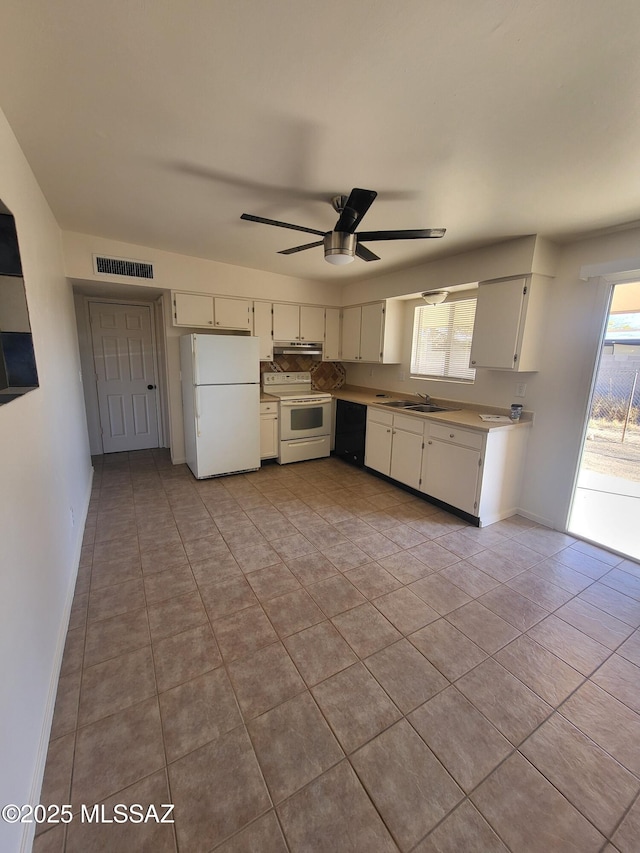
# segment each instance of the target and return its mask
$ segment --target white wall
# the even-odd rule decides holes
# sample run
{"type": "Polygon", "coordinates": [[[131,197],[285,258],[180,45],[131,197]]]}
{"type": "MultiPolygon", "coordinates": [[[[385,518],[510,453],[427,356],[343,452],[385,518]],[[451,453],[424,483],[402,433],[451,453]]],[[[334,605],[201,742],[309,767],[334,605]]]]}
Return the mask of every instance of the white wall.
{"type": "MultiPolygon", "coordinates": [[[[15,216],[39,377],[40,387],[0,408],[0,540],[2,544],[0,580],[0,804],[37,802],[64,637],[79,556],[83,523],[89,497],[91,470],[80,376],[73,301],[70,286],[65,277],[59,229],[7,122],[0,111],[0,198],[15,216]],[[71,526],[71,508],[75,516],[75,526],[71,526]]],[[[0,850],[19,850],[23,826],[0,821],[0,850]]]]}
{"type": "Polygon", "coordinates": [[[342,285],[326,284],[193,257],[72,232],[63,232],[63,242],[67,275],[71,278],[84,281],[110,281],[109,277],[93,273],[92,254],[131,259],[154,263],[154,279],[147,282],[118,276],[114,280],[156,289],[161,288],[263,299],[311,304],[341,305],[342,285]]]}
{"type": "MultiPolygon", "coordinates": [[[[172,326],[171,289],[294,303],[336,306],[341,304],[343,286],[322,283],[206,260],[71,232],[63,232],[63,241],[67,274],[75,281],[103,282],[106,288],[119,282],[93,272],[92,254],[151,262],[154,266],[154,280],[137,282],[140,300],[145,300],[145,290],[166,288],[163,300],[165,324],[163,340],[159,341],[160,373],[166,377],[168,428],[165,442],[170,447],[174,463],[185,462],[180,375],[179,337],[197,330],[172,326]]],[[[83,317],[78,310],[78,328],[87,384],[86,391],[92,451],[99,453],[97,402],[94,391],[89,387],[91,369],[89,332],[83,317]]],[[[83,303],[80,297],[76,297],[77,308],[83,303]]],[[[126,283],[135,283],[127,278],[126,283]]]]}

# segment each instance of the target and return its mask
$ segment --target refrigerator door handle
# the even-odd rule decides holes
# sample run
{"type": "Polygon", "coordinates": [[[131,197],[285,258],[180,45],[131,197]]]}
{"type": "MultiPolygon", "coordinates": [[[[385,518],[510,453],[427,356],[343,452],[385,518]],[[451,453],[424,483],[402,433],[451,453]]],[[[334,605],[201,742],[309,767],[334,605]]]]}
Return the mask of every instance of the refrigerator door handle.
{"type": "Polygon", "coordinates": [[[201,436],[200,425],[200,417],[199,394],[199,387],[195,385],[194,390],[195,416],[196,426],[196,433],[199,438],[201,436]]]}
{"type": "Polygon", "coordinates": [[[197,339],[195,335],[192,338],[192,358],[193,380],[195,385],[199,385],[198,370],[197,347],[197,339]]]}

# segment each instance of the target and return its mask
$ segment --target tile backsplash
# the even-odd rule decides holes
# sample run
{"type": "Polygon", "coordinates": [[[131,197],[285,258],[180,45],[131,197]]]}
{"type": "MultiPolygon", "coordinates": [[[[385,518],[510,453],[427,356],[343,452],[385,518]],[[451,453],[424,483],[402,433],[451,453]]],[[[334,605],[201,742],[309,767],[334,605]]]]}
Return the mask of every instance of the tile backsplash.
{"type": "Polygon", "coordinates": [[[274,362],[260,362],[260,368],[261,374],[265,372],[294,372],[309,371],[311,375],[312,386],[315,390],[324,391],[331,391],[341,388],[346,382],[346,370],[340,362],[326,362],[320,361],[308,355],[278,355],[274,356],[274,362]]]}

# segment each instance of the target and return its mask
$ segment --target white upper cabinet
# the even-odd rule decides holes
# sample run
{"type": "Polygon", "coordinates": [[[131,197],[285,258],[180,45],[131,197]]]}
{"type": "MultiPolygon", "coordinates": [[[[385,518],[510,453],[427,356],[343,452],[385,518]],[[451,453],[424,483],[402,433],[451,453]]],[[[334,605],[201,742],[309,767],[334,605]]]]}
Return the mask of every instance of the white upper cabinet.
{"type": "Polygon", "coordinates": [[[324,338],[325,308],[315,306],[303,306],[281,303],[273,303],[273,332],[275,341],[295,341],[322,342],[324,338]]]}
{"type": "Polygon", "coordinates": [[[254,302],[254,328],[253,333],[259,340],[259,361],[273,361],[273,325],[272,304],[267,302],[254,302]]]}
{"type": "Polygon", "coordinates": [[[222,328],[230,328],[250,331],[251,327],[251,302],[245,299],[241,299],[218,297],[214,297],[214,306],[215,326],[222,328]]]}
{"type": "Polygon", "coordinates": [[[345,308],[342,313],[341,350],[341,359],[347,361],[357,361],[360,357],[360,336],[362,316],[362,308],[359,306],[345,308]]]}
{"type": "Polygon", "coordinates": [[[508,370],[525,372],[539,370],[544,331],[549,280],[541,276],[532,275],[518,278],[484,282],[479,285],[470,360],[470,367],[508,370]]]}
{"type": "Polygon", "coordinates": [[[325,308],[325,328],[324,332],[323,361],[340,361],[340,309],[336,308],[325,308]]]}
{"type": "Polygon", "coordinates": [[[176,291],[172,293],[173,309],[173,325],[178,326],[228,329],[251,330],[251,300],[220,297],[203,294],[196,294],[176,291]]]}
{"type": "Polygon", "coordinates": [[[400,303],[392,300],[388,300],[357,306],[353,306],[343,309],[341,359],[345,361],[359,361],[373,363],[401,363],[401,353],[402,309],[400,303]]]}
{"type": "Polygon", "coordinates": [[[309,306],[300,306],[300,340],[310,342],[324,342],[325,320],[325,310],[323,307],[309,306]]]}
{"type": "Polygon", "coordinates": [[[295,341],[299,339],[300,331],[300,325],[299,306],[297,305],[282,303],[273,303],[273,336],[275,341],[295,341]]]}
{"type": "Polygon", "coordinates": [[[173,317],[175,326],[202,327],[214,327],[214,301],[213,296],[178,292],[173,292],[173,317]]]}

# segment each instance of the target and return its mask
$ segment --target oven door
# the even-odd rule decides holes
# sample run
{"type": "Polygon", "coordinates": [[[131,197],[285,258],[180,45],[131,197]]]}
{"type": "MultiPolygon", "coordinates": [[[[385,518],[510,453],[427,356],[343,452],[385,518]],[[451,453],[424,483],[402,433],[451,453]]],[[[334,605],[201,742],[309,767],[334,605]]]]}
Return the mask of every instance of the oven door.
{"type": "Polygon", "coordinates": [[[280,400],[280,440],[284,441],[328,435],[331,433],[331,401],[316,401],[310,400],[300,401],[280,400]]]}

